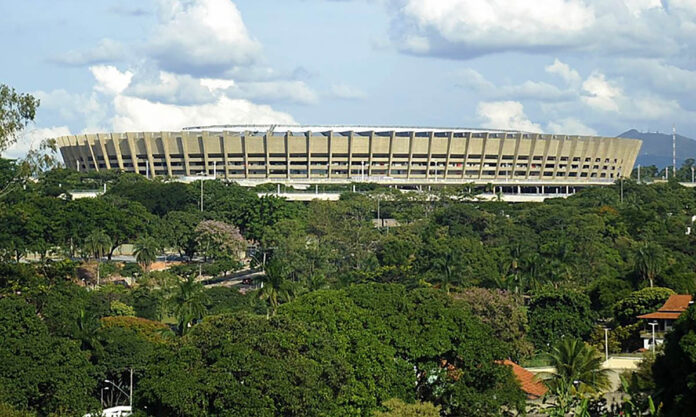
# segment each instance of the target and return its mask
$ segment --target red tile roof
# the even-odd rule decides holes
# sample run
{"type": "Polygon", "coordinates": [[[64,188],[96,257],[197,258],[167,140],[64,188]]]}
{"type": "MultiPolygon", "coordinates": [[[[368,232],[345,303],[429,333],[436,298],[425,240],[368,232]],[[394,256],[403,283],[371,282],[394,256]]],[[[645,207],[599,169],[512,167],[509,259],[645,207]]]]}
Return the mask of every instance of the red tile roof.
{"type": "Polygon", "coordinates": [[[642,319],[669,319],[674,320],[678,319],[681,313],[675,312],[661,312],[657,311],[659,312],[655,312],[637,316],[637,318],[642,319]]]}
{"type": "Polygon", "coordinates": [[[682,312],[686,310],[689,306],[692,299],[692,295],[682,295],[674,294],[676,295],[671,295],[665,303],[658,311],[663,312],[682,312]]]}
{"type": "Polygon", "coordinates": [[[683,295],[675,294],[670,296],[663,306],[659,308],[657,312],[650,313],[638,316],[636,318],[645,319],[677,319],[680,315],[683,312],[688,308],[692,300],[692,295],[683,295]]]}
{"type": "Polygon", "coordinates": [[[527,370],[515,363],[509,360],[505,360],[500,363],[510,366],[522,389],[527,395],[529,399],[536,399],[542,397],[549,390],[541,381],[536,378],[535,374],[527,370]]]}

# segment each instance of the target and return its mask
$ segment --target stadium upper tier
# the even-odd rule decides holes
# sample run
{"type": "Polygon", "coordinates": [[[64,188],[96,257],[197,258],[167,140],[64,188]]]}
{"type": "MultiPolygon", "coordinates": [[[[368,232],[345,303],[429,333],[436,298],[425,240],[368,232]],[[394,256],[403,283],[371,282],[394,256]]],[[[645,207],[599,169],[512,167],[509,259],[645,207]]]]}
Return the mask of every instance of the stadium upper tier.
{"type": "Polygon", "coordinates": [[[244,125],[222,125],[189,128],[176,132],[138,132],[93,134],[64,136],[57,139],[66,166],[84,170],[116,169],[150,175],[177,177],[207,175],[250,184],[268,182],[309,183],[365,181],[385,183],[446,183],[595,184],[612,183],[617,177],[630,175],[641,145],[641,140],[605,137],[552,135],[500,130],[449,128],[347,126],[244,125]]]}

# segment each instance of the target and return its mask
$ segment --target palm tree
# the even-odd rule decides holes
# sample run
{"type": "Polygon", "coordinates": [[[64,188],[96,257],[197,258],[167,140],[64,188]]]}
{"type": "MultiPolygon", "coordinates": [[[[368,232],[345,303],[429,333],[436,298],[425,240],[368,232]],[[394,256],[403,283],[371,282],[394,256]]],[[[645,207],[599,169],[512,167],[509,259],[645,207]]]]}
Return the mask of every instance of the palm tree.
{"type": "Polygon", "coordinates": [[[553,347],[551,352],[545,355],[551,365],[556,369],[556,373],[545,373],[541,375],[549,389],[557,397],[558,405],[564,408],[568,408],[573,397],[581,397],[591,394],[596,394],[610,387],[609,374],[609,369],[601,369],[602,356],[597,350],[578,339],[564,338],[557,346],[553,347]]]}
{"type": "Polygon", "coordinates": [[[271,309],[271,315],[275,315],[277,308],[283,298],[286,301],[290,300],[294,292],[291,285],[286,280],[288,273],[288,268],[283,264],[278,261],[272,259],[264,265],[264,274],[256,279],[261,283],[261,287],[258,292],[258,298],[267,301],[271,309]]]}
{"type": "Polygon", "coordinates": [[[95,258],[97,262],[97,268],[96,275],[98,287],[100,283],[100,260],[111,248],[112,242],[109,236],[102,230],[93,230],[90,234],[85,237],[84,244],[84,248],[87,253],[95,258]]]}
{"type": "Polygon", "coordinates": [[[662,251],[660,246],[650,242],[645,242],[637,248],[635,255],[635,264],[636,272],[644,279],[648,279],[651,287],[653,287],[655,277],[661,272],[662,266],[662,251]]]}
{"type": "Polygon", "coordinates": [[[146,272],[149,272],[149,269],[152,263],[156,260],[157,256],[161,250],[161,247],[155,238],[148,236],[137,238],[134,247],[134,252],[138,263],[143,265],[146,272]]]}
{"type": "Polygon", "coordinates": [[[170,302],[173,306],[174,313],[177,319],[179,331],[182,335],[186,333],[193,322],[203,317],[207,311],[207,305],[210,304],[210,298],[205,292],[202,284],[195,281],[195,277],[189,276],[187,279],[180,281],[171,298],[170,302]]]}

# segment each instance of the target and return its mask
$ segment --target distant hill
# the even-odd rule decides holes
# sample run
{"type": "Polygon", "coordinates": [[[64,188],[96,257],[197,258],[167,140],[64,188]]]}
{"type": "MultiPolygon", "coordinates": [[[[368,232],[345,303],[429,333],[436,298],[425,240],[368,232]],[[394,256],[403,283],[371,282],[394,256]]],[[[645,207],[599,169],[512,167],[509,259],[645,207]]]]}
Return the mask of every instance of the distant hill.
{"type": "MultiPolygon", "coordinates": [[[[641,139],[643,143],[636,163],[643,166],[654,165],[659,167],[672,166],[672,134],[642,132],[632,129],[617,136],[619,137],[641,139]]],[[[691,158],[696,159],[696,140],[677,134],[677,141],[676,151],[677,159],[677,166],[681,166],[684,160],[691,158]]]]}

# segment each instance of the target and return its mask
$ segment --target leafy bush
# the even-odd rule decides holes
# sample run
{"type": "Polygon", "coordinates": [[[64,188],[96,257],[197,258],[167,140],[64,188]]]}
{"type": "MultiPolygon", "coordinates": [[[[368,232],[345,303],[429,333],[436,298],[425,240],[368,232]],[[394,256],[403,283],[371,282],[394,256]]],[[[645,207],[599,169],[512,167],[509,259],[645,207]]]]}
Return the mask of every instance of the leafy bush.
{"type": "Polygon", "coordinates": [[[573,338],[586,339],[594,325],[594,314],[590,308],[590,299],[584,294],[574,290],[547,289],[536,293],[532,298],[529,305],[529,335],[536,348],[543,351],[549,347],[557,344],[563,338],[573,338]]]}
{"type": "Polygon", "coordinates": [[[638,322],[637,316],[655,311],[664,304],[664,302],[675,292],[669,288],[653,287],[648,287],[634,292],[617,302],[613,307],[614,318],[619,325],[624,326],[638,322]]]}

